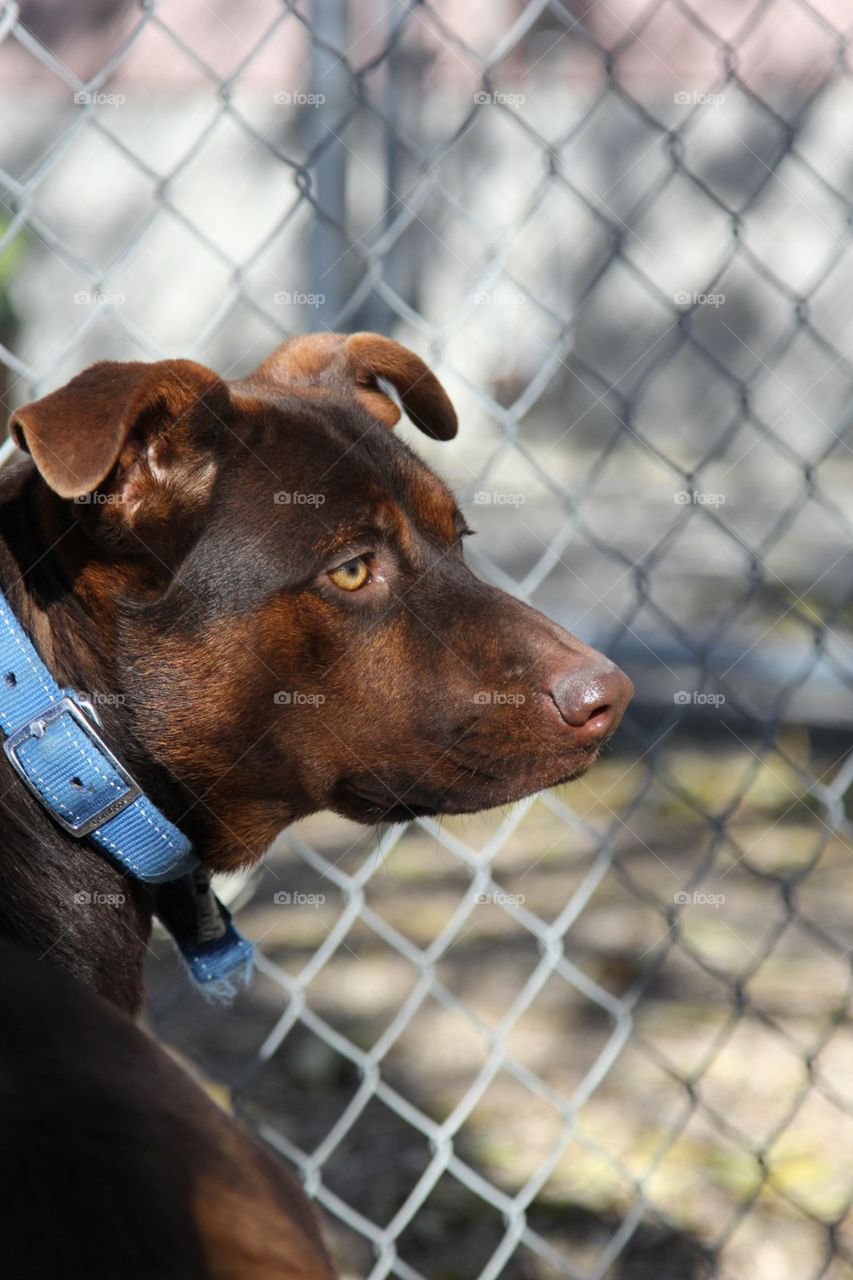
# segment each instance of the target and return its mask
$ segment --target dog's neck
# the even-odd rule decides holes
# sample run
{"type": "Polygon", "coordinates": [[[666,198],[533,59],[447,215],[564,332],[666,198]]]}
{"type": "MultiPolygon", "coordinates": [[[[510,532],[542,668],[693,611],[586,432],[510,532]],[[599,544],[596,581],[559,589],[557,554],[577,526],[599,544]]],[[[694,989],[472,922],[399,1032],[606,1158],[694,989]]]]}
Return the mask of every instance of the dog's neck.
{"type": "MultiPolygon", "coordinates": [[[[0,867],[0,932],[71,971],[119,1006],[135,1014],[143,995],[143,964],[151,928],[152,891],[107,861],[88,841],[76,839],[61,830],[36,801],[3,758],[0,797],[5,838],[0,867]]],[[[14,612],[35,642],[55,678],[64,687],[107,692],[116,687],[112,652],[113,624],[109,609],[93,613],[93,601],[75,589],[74,575],[85,560],[84,535],[26,463],[6,470],[0,482],[0,585],[14,612]]],[[[118,707],[106,702],[102,709],[110,744],[119,752],[137,754],[118,707]]]]}

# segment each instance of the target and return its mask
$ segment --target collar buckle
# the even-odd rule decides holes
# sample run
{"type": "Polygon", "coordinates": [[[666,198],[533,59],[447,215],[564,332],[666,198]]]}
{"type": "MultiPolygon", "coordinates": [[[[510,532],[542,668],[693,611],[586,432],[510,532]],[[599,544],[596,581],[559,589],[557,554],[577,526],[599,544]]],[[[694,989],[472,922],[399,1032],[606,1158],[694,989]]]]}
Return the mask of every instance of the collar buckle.
{"type": "Polygon", "coordinates": [[[140,787],[106,745],[94,725],[73,697],[66,695],[46,707],[9,735],[3,742],[3,749],[12,766],[31,792],[42,805],[46,803],[44,793],[34,781],[32,764],[24,762],[21,757],[21,749],[33,740],[44,739],[51,725],[63,716],[68,716],[84,734],[105,768],[111,771],[126,788],[122,794],[114,796],[94,812],[89,812],[77,817],[59,811],[55,805],[49,805],[53,819],[74,838],[82,838],[103,825],[134,802],[142,793],[140,787]]]}

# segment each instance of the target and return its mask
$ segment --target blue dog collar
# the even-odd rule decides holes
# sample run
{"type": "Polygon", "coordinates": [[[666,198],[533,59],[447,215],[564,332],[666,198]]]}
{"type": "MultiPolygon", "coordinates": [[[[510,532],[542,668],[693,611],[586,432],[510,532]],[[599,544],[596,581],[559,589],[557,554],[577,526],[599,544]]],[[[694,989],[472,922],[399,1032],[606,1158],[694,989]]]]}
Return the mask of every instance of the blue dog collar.
{"type": "Polygon", "coordinates": [[[0,592],[0,729],[7,735],[2,745],[9,761],[27,787],[62,828],[75,838],[88,838],[133,877],[155,886],[169,886],[168,902],[157,889],[157,911],[166,925],[178,920],[180,924],[171,930],[195,981],[217,994],[249,975],[253,947],[237,933],[225,908],[213,895],[207,875],[199,865],[188,839],[159,811],[105,744],[93,722],[98,716],[86,696],[59,687],[0,592]]]}

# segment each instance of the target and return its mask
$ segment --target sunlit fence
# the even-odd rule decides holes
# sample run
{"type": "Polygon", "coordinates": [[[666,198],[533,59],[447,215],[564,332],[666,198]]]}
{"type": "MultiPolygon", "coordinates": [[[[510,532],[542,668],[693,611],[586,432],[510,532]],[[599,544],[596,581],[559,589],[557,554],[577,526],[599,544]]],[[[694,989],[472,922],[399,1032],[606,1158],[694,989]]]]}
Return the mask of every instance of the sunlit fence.
{"type": "Polygon", "coordinates": [[[853,1119],[848,822],[853,675],[849,589],[853,478],[850,420],[853,326],[851,86],[846,5],[828,0],[753,3],[431,4],[258,3],[128,9],[107,29],[92,17],[0,5],[4,252],[0,262],[0,328],[7,408],[52,387],[94,358],[190,355],[233,375],[250,368],[289,332],[376,328],[419,350],[439,372],[461,412],[459,442],[417,446],[454,483],[478,532],[470,556],[481,575],[535,604],[622,663],[639,695],[611,753],[586,780],[494,815],[370,833],[322,814],[284,834],[263,870],[232,890],[263,953],[254,989],[228,1014],[199,1007],[166,955],[152,967],[152,1014],[160,1031],[226,1085],[233,1103],[301,1173],[347,1274],[397,1277],[799,1280],[850,1277],[853,1119]]]}

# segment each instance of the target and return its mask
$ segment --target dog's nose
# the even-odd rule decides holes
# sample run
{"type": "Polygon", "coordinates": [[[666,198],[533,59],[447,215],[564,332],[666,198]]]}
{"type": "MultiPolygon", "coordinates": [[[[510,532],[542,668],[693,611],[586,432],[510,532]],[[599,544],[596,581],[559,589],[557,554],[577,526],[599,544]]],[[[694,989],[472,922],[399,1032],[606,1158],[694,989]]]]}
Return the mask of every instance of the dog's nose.
{"type": "Polygon", "coordinates": [[[605,738],[616,728],[634,692],[634,686],[628,677],[615,665],[609,662],[578,667],[557,679],[549,692],[564,721],[578,732],[583,742],[591,742],[605,738]]]}

